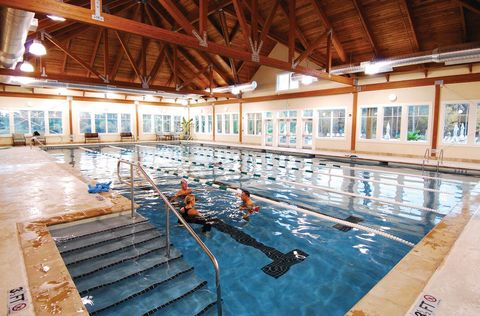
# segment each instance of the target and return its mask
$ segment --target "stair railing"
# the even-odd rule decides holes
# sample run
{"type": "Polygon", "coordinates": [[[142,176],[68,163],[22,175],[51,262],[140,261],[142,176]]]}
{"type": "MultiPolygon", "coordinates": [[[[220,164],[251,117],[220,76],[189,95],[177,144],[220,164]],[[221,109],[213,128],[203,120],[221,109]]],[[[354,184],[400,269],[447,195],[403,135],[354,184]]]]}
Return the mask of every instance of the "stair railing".
{"type": "Polygon", "coordinates": [[[427,163],[429,162],[430,154],[430,149],[428,148],[426,148],[423,158],[422,167],[422,171],[424,171],[425,164],[427,161],[427,163]]]}
{"type": "Polygon", "coordinates": [[[158,187],[140,164],[125,160],[119,159],[117,163],[117,174],[118,178],[121,183],[129,185],[131,189],[131,198],[132,218],[135,214],[134,205],[134,168],[136,168],[143,177],[147,181],[166,204],[166,257],[170,259],[170,230],[169,211],[171,211],[184,226],[189,233],[194,239],[206,255],[208,256],[212,263],[215,270],[217,303],[217,312],[219,316],[223,315],[222,314],[221,290],[220,281],[220,268],[217,259],[182,216],[173,206],[168,199],[158,187]],[[130,165],[130,182],[123,180],[120,173],[121,163],[130,165]]]}

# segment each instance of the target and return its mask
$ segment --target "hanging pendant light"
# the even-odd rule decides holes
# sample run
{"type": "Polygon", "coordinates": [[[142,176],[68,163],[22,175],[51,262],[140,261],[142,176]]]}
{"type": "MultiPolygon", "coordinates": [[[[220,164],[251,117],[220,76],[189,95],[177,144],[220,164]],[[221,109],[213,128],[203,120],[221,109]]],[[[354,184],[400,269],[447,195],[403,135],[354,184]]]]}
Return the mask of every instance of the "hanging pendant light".
{"type": "Polygon", "coordinates": [[[34,68],[32,64],[27,61],[25,61],[21,64],[20,69],[20,71],[25,72],[34,72],[34,68]]]}
{"type": "Polygon", "coordinates": [[[33,43],[30,45],[29,50],[30,53],[37,56],[42,56],[46,55],[46,49],[42,42],[38,40],[33,40],[33,43]]]}

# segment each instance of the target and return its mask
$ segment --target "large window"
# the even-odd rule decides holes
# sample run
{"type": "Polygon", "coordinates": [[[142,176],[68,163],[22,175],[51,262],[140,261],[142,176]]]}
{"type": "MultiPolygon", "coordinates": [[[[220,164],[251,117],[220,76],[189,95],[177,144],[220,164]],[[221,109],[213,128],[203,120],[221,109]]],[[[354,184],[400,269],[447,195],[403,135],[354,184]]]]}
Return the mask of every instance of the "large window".
{"type": "Polygon", "coordinates": [[[370,107],[366,108],[362,108],[361,113],[361,138],[366,139],[376,139],[377,125],[377,113],[378,109],[375,107],[370,107]]]}
{"type": "Polygon", "coordinates": [[[282,91],[292,89],[297,89],[299,86],[299,82],[295,80],[292,80],[291,74],[290,72],[288,73],[277,74],[277,79],[276,90],[278,91],[282,91]]]}
{"type": "Polygon", "coordinates": [[[400,139],[401,131],[401,126],[402,106],[390,106],[382,108],[384,112],[383,121],[383,131],[382,135],[383,139],[387,140],[394,139],[400,139]]]}
{"type": "Polygon", "coordinates": [[[80,112],[80,132],[83,133],[91,133],[92,131],[91,113],[85,112],[80,112]]]}
{"type": "Polygon", "coordinates": [[[224,114],[224,120],[225,124],[224,127],[224,131],[226,134],[230,134],[231,133],[230,126],[230,121],[231,115],[229,114],[224,114]]]}
{"type": "Polygon", "coordinates": [[[222,129],[223,124],[222,123],[223,119],[222,121],[222,116],[221,114],[217,114],[216,117],[216,127],[217,125],[216,130],[216,132],[220,134],[223,133],[223,127],[222,129]]]}
{"type": "Polygon", "coordinates": [[[36,131],[40,133],[45,133],[45,112],[43,111],[30,111],[30,115],[31,133],[32,133],[36,131]]]}
{"type": "Polygon", "coordinates": [[[467,141],[468,126],[468,122],[469,104],[465,103],[462,104],[445,104],[445,117],[444,124],[443,143],[454,143],[465,144],[467,141]]]}
{"type": "Polygon", "coordinates": [[[121,132],[131,132],[131,115],[128,113],[122,113],[121,116],[121,132]]]}
{"type": "Polygon", "coordinates": [[[144,114],[142,115],[143,129],[143,133],[152,133],[152,115],[150,114],[144,114]]]}
{"type": "Polygon", "coordinates": [[[174,116],[174,132],[176,133],[180,133],[182,130],[182,117],[180,116],[174,116]]]}
{"type": "Polygon", "coordinates": [[[171,131],[171,116],[169,115],[163,115],[163,132],[166,133],[170,133],[171,131]]]}
{"type": "Polygon", "coordinates": [[[408,106],[408,122],[407,141],[423,141],[427,140],[428,129],[429,107],[428,105],[417,105],[415,106],[408,106]]]}
{"type": "Polygon", "coordinates": [[[107,113],[107,133],[118,133],[118,114],[116,113],[107,113]]]}
{"type": "Polygon", "coordinates": [[[15,133],[19,133],[26,134],[30,132],[29,127],[29,117],[28,119],[29,114],[27,110],[21,110],[19,111],[15,111],[14,114],[14,125],[15,133]]]}
{"type": "Polygon", "coordinates": [[[345,109],[336,109],[332,110],[320,110],[319,112],[318,137],[345,137],[345,109]]]}
{"type": "Polygon", "coordinates": [[[206,118],[205,116],[201,116],[201,133],[205,133],[206,131],[206,118]]]}
{"type": "Polygon", "coordinates": [[[9,116],[9,112],[5,111],[0,111],[0,134],[10,134],[10,127],[9,116]]]}
{"type": "Polygon", "coordinates": [[[62,117],[62,112],[60,111],[49,111],[48,114],[49,134],[63,134],[62,117]]]}
{"type": "Polygon", "coordinates": [[[480,142],[480,103],[477,104],[476,113],[476,128],[475,143],[479,144],[480,142]]]}
{"type": "Polygon", "coordinates": [[[163,115],[154,115],[154,127],[155,133],[160,133],[162,132],[163,122],[163,115]]]}
{"type": "Polygon", "coordinates": [[[195,126],[195,132],[198,133],[200,132],[200,118],[199,116],[195,116],[194,122],[195,126]]]}
{"type": "Polygon", "coordinates": [[[247,134],[252,135],[261,135],[262,129],[262,114],[260,113],[248,113],[247,116],[247,134]]]}
{"type": "Polygon", "coordinates": [[[233,123],[233,132],[234,134],[238,134],[239,132],[239,116],[238,114],[234,114],[232,115],[233,123]]]}
{"type": "Polygon", "coordinates": [[[106,127],[106,113],[96,113],[95,116],[95,132],[100,133],[106,133],[107,128],[106,127]]]}

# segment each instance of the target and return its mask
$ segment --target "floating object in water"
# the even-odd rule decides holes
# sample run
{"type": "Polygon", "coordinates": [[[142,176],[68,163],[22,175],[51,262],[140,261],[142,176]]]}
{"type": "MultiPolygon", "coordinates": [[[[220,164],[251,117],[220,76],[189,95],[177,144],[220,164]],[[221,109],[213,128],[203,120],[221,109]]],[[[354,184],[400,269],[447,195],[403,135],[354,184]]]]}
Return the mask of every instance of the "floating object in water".
{"type": "Polygon", "coordinates": [[[88,187],[88,191],[89,193],[93,193],[108,192],[110,189],[111,182],[112,181],[105,183],[96,183],[95,187],[89,184],[88,187]]]}

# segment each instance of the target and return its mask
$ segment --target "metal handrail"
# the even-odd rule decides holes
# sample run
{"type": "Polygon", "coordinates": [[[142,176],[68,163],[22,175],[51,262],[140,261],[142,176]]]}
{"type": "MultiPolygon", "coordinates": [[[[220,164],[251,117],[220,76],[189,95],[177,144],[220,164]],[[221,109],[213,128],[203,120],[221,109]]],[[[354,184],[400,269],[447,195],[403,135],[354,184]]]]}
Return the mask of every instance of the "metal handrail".
{"type": "Polygon", "coordinates": [[[428,162],[429,162],[430,154],[430,149],[428,148],[426,148],[423,159],[422,166],[422,171],[424,171],[425,163],[428,162]]]}
{"type": "Polygon", "coordinates": [[[136,168],[151,185],[167,206],[166,211],[166,255],[168,259],[170,256],[170,232],[169,211],[171,210],[173,213],[184,226],[211,261],[215,269],[217,304],[217,311],[219,316],[223,315],[222,314],[221,292],[220,279],[220,268],[217,259],[182,216],[173,206],[170,202],[139,163],[134,163],[130,161],[119,159],[117,163],[117,175],[120,182],[125,184],[130,185],[132,198],[132,217],[134,214],[134,178],[133,168],[136,168]],[[120,174],[120,167],[122,163],[130,165],[130,172],[131,182],[123,180],[120,174]]]}

